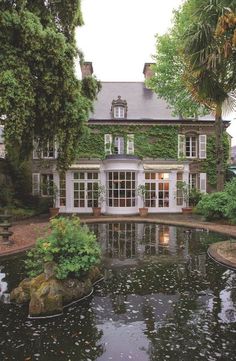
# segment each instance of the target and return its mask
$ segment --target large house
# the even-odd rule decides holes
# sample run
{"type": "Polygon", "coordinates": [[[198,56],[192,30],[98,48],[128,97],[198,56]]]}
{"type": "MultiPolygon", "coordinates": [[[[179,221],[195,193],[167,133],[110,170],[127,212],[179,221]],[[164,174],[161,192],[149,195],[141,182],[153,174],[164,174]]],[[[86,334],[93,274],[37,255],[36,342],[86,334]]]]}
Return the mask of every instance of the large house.
{"type": "MultiPolygon", "coordinates": [[[[180,116],[174,116],[168,104],[145,86],[145,82],[102,82],[102,88],[94,105],[94,110],[87,122],[91,132],[87,137],[78,140],[77,159],[66,173],[61,175],[57,172],[55,164],[56,150],[52,143],[40,155],[35,151],[33,155],[33,195],[42,192],[42,196],[48,196],[48,189],[40,185],[55,182],[59,189],[59,193],[57,203],[62,213],[90,213],[97,202],[95,198],[95,190],[98,184],[102,185],[105,190],[105,197],[102,207],[102,211],[107,214],[135,214],[142,205],[142,200],[137,191],[139,185],[145,185],[146,189],[145,204],[150,213],[171,212],[180,212],[184,201],[181,193],[177,189],[178,182],[183,181],[202,192],[210,192],[214,184],[211,153],[214,152],[214,116],[207,116],[196,119],[184,119],[180,116]]],[[[83,65],[82,72],[83,76],[91,75],[93,71],[92,63],[87,62],[83,65]]],[[[146,63],[143,70],[144,80],[151,76],[151,63],[146,63]]],[[[225,122],[225,130],[230,122],[225,122]]]]}

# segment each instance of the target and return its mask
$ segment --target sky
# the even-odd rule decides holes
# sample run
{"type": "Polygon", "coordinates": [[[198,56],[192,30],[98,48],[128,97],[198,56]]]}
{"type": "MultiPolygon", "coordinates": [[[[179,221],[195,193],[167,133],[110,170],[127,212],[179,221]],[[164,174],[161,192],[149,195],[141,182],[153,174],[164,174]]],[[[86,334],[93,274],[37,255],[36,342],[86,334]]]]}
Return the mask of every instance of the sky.
{"type": "MultiPolygon", "coordinates": [[[[154,62],[152,57],[155,53],[155,34],[163,35],[171,26],[172,16],[173,9],[177,9],[184,0],[81,0],[82,12],[85,25],[81,27],[77,28],[76,35],[77,44],[84,54],[85,60],[93,63],[94,73],[99,80],[104,81],[144,81],[143,72],[144,62],[154,62]]],[[[231,125],[228,129],[229,134],[233,137],[232,144],[236,145],[236,113],[227,115],[227,119],[233,119],[231,125]]],[[[80,72],[77,67],[77,72],[80,72]]]]}

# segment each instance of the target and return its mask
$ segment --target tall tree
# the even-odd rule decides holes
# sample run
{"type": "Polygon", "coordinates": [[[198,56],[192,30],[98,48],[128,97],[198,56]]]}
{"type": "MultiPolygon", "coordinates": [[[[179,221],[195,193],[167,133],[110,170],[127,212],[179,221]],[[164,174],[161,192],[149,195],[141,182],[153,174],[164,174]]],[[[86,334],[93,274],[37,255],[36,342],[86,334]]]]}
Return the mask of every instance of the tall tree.
{"type": "Polygon", "coordinates": [[[235,90],[236,65],[234,41],[235,31],[235,25],[232,14],[235,14],[235,0],[187,0],[175,15],[173,27],[168,34],[158,38],[155,70],[155,77],[148,83],[159,95],[164,97],[174,108],[176,112],[181,114],[186,117],[196,114],[200,114],[207,109],[215,113],[215,125],[217,156],[217,189],[222,190],[224,181],[224,158],[222,142],[223,125],[222,118],[222,106],[224,102],[230,99],[230,92],[235,90]],[[229,25],[224,27],[224,31],[219,31],[219,24],[225,19],[224,15],[231,13],[229,25]],[[231,47],[229,43],[227,39],[231,39],[231,47]]]}
{"type": "Polygon", "coordinates": [[[232,92],[235,92],[236,86],[236,49],[228,42],[227,38],[228,34],[216,32],[221,17],[229,13],[236,14],[236,5],[235,1],[225,0],[216,0],[212,1],[195,0],[193,8],[197,22],[192,23],[186,31],[184,43],[184,50],[185,60],[190,70],[185,76],[189,90],[197,101],[204,104],[214,111],[215,117],[216,151],[217,164],[216,168],[217,178],[217,190],[220,191],[224,189],[224,160],[223,137],[224,126],[222,119],[222,111],[224,106],[232,100],[235,106],[235,94],[232,98],[232,92]]]}
{"type": "Polygon", "coordinates": [[[5,140],[8,147],[11,143],[19,148],[22,156],[27,156],[32,149],[33,137],[37,138],[41,147],[45,146],[50,139],[54,138],[58,147],[58,167],[65,170],[73,160],[76,147],[84,130],[93,101],[100,87],[100,83],[93,77],[80,81],[75,77],[74,62],[79,53],[75,44],[75,27],[83,24],[80,6],[80,0],[1,0],[0,5],[0,114],[5,126],[5,140]]]}

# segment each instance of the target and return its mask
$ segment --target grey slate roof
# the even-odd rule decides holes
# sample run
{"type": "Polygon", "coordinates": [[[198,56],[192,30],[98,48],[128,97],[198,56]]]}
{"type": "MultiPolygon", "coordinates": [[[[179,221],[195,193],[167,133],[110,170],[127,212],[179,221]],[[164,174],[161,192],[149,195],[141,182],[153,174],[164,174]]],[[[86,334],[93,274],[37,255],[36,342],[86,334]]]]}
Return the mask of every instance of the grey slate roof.
{"type": "MultiPolygon", "coordinates": [[[[102,88],[98,95],[98,99],[94,102],[94,112],[90,115],[90,120],[107,120],[112,119],[111,112],[111,105],[113,100],[121,96],[121,99],[126,100],[128,105],[127,120],[176,120],[181,119],[172,115],[172,110],[164,100],[157,97],[157,95],[151,90],[146,88],[143,82],[102,82],[102,88]]],[[[209,115],[198,120],[214,120],[213,116],[209,115]]]]}

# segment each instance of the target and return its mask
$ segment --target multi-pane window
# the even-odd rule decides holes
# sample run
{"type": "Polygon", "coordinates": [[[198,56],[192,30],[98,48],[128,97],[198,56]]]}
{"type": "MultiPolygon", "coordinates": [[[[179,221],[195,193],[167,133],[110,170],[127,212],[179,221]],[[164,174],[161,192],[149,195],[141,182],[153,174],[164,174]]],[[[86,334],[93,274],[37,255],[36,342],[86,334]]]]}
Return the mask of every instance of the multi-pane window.
{"type": "Polygon", "coordinates": [[[74,207],[84,208],[89,207],[89,208],[98,206],[96,196],[95,198],[96,191],[98,184],[98,172],[74,172],[74,207]]]}
{"type": "Polygon", "coordinates": [[[94,207],[98,207],[98,200],[96,196],[94,195],[98,192],[95,191],[98,189],[98,173],[96,172],[90,172],[88,173],[87,174],[87,207],[91,207],[90,208],[94,207]]]}
{"type": "Polygon", "coordinates": [[[125,146],[124,139],[125,138],[121,137],[118,136],[114,138],[114,154],[124,154],[125,152],[125,146]]]}
{"type": "Polygon", "coordinates": [[[176,202],[177,206],[182,206],[183,204],[183,193],[182,189],[179,189],[178,186],[178,182],[181,183],[183,182],[183,174],[182,172],[178,172],[177,175],[176,192],[176,202]]]}
{"type": "Polygon", "coordinates": [[[195,136],[186,136],[185,139],[185,153],[186,157],[193,158],[197,157],[197,137],[195,136]]]}
{"type": "Polygon", "coordinates": [[[53,189],[54,185],[53,178],[53,174],[41,174],[41,195],[44,196],[52,196],[53,194],[53,189]]]}
{"type": "Polygon", "coordinates": [[[169,173],[158,173],[159,188],[158,195],[158,207],[162,207],[161,208],[165,207],[169,207],[169,173]]]}
{"type": "Polygon", "coordinates": [[[54,158],[55,154],[54,143],[52,139],[51,142],[50,140],[44,148],[43,147],[42,156],[44,158],[54,158]]]}
{"type": "Polygon", "coordinates": [[[162,208],[169,207],[169,173],[147,173],[149,172],[145,173],[145,187],[147,191],[147,193],[145,197],[145,206],[148,207],[157,207],[162,208]]]}
{"type": "Polygon", "coordinates": [[[60,193],[59,191],[60,199],[60,206],[66,206],[66,180],[65,173],[61,174],[60,173],[59,181],[59,185],[60,193]]]}
{"type": "Polygon", "coordinates": [[[192,188],[198,189],[198,174],[196,173],[190,173],[189,176],[189,188],[192,189],[194,189],[192,188]]]}
{"type": "Polygon", "coordinates": [[[134,207],[136,203],[136,179],[135,172],[109,172],[107,175],[107,205],[111,207],[134,207]]]}
{"type": "Polygon", "coordinates": [[[115,106],[114,109],[114,118],[124,118],[125,116],[125,108],[121,106],[115,106]]]}

